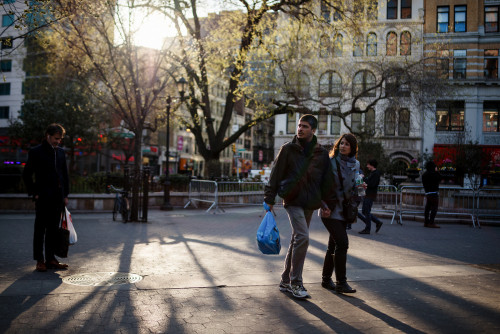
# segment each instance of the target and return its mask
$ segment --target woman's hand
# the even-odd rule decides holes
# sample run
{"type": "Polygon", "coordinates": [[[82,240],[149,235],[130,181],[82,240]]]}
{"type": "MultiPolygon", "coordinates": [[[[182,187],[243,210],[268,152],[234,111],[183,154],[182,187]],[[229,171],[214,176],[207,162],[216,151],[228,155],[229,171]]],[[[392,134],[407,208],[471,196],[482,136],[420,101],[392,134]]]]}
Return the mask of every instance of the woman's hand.
{"type": "Polygon", "coordinates": [[[320,211],[320,216],[323,217],[327,218],[328,217],[331,215],[331,210],[328,208],[324,208],[326,209],[321,208],[320,211]]]}

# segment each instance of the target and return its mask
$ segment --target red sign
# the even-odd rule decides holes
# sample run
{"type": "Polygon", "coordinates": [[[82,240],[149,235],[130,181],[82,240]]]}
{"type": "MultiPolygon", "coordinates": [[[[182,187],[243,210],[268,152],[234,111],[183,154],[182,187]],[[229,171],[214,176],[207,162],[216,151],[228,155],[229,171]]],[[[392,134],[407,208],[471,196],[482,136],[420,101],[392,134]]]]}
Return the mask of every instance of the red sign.
{"type": "Polygon", "coordinates": [[[182,151],[183,147],[183,136],[178,136],[177,141],[177,151],[182,151]]]}

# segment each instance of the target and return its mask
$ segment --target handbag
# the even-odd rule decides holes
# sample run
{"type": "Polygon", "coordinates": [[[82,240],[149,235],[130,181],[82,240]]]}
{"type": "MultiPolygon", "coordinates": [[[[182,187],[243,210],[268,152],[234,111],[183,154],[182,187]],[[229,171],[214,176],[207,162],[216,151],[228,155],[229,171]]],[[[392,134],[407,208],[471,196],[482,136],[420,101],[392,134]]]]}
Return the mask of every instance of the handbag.
{"type": "Polygon", "coordinates": [[[257,243],[260,251],[264,254],[279,254],[281,249],[280,237],[276,222],[273,215],[270,210],[269,206],[264,202],[263,205],[267,212],[262,221],[257,231],[257,243]]]}
{"type": "Polygon", "coordinates": [[[338,162],[336,160],[337,169],[341,187],[341,189],[344,195],[344,198],[342,202],[342,214],[346,222],[349,224],[355,223],[357,219],[358,208],[359,202],[352,196],[347,197],[344,188],[343,183],[343,179],[340,167],[338,162]]]}
{"type": "Polygon", "coordinates": [[[57,257],[66,258],[68,255],[68,249],[70,244],[69,240],[70,236],[70,232],[67,227],[67,223],[66,210],[61,214],[60,225],[57,230],[55,238],[54,253],[57,257]]]}

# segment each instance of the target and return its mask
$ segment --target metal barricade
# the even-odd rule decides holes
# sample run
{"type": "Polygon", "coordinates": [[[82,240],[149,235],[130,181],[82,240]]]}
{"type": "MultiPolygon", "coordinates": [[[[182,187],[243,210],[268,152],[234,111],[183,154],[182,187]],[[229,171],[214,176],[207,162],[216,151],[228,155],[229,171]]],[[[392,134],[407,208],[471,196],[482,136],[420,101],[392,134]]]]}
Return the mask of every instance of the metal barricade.
{"type": "MultiPolygon", "coordinates": [[[[470,216],[473,226],[476,227],[474,216],[474,192],[472,188],[454,187],[440,187],[439,192],[439,204],[438,215],[470,216]]],[[[423,186],[403,186],[400,191],[399,210],[399,218],[401,222],[404,214],[424,215],[425,205],[425,192],[423,186]]]]}
{"type": "Polygon", "coordinates": [[[475,201],[475,215],[479,226],[479,217],[484,217],[483,221],[488,221],[489,223],[493,223],[500,224],[500,189],[486,188],[481,188],[476,194],[475,201]]]}
{"type": "Polygon", "coordinates": [[[377,212],[392,213],[391,225],[393,223],[395,218],[398,211],[398,191],[396,186],[390,185],[378,185],[377,197],[373,204],[371,212],[377,212]]]}
{"type": "Polygon", "coordinates": [[[218,205],[262,205],[264,197],[264,190],[266,183],[262,182],[218,182],[218,205]]]}
{"type": "Polygon", "coordinates": [[[217,210],[222,210],[218,205],[218,186],[217,182],[213,181],[205,180],[192,180],[189,185],[189,196],[188,201],[184,208],[187,208],[191,204],[197,208],[197,202],[202,202],[211,203],[211,206],[205,211],[208,212],[214,208],[217,210]]]}

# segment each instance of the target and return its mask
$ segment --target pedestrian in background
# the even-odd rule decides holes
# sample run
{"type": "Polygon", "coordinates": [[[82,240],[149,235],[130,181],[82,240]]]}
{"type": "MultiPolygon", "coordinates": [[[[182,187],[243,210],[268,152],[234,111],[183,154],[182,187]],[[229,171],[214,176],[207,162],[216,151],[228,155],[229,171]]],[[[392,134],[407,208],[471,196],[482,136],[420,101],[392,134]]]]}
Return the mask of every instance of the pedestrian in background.
{"type": "Polygon", "coordinates": [[[334,290],[339,293],[353,293],[357,291],[348,285],[346,275],[346,268],[347,254],[349,243],[347,232],[347,223],[343,215],[343,201],[348,196],[355,196],[353,192],[357,192],[355,177],[356,173],[360,173],[360,163],[356,158],[358,147],[356,137],[351,133],[343,135],[337,140],[329,154],[332,166],[331,171],[331,176],[333,181],[328,183],[333,185],[333,195],[326,197],[330,199],[326,203],[331,212],[320,210],[321,219],[329,233],[328,247],[325,256],[322,274],[322,287],[330,290],[334,290]],[[332,276],[335,269],[336,283],[333,282],[332,276]]]}
{"type": "Polygon", "coordinates": [[[424,188],[426,200],[424,215],[425,214],[424,227],[431,228],[440,228],[440,226],[436,225],[434,220],[437,214],[439,202],[439,184],[442,178],[435,163],[432,161],[428,161],[425,166],[426,170],[422,176],[422,181],[424,188]]]}
{"type": "Polygon", "coordinates": [[[51,269],[61,269],[68,268],[67,264],[60,263],[55,257],[54,252],[57,232],[63,210],[67,204],[69,191],[68,174],[65,153],[59,146],[65,134],[65,130],[61,125],[53,123],[47,127],[44,138],[41,144],[31,149],[28,154],[28,159],[23,172],[23,177],[29,196],[32,196],[36,207],[36,214],[34,226],[33,251],[33,258],[37,261],[36,270],[42,272],[51,269]]]}
{"type": "Polygon", "coordinates": [[[328,178],[331,169],[327,150],[318,144],[315,134],[318,122],[314,115],[303,115],[299,120],[296,134],[291,142],[287,142],[281,147],[270,175],[270,179],[265,188],[265,196],[264,200],[272,210],[277,193],[282,199],[291,224],[292,232],[290,243],[286,256],[279,289],[283,292],[287,291],[297,298],[303,298],[310,297],[303,285],[302,273],[309,242],[309,227],[313,211],[319,208],[327,192],[327,185],[324,181],[328,178]]]}
{"type": "Polygon", "coordinates": [[[365,223],[365,228],[358,233],[363,234],[371,234],[371,224],[372,220],[376,225],[376,229],[375,232],[378,233],[383,224],[378,218],[371,213],[373,202],[376,200],[378,188],[380,181],[380,173],[377,169],[378,163],[376,159],[372,159],[367,162],[366,167],[370,173],[369,175],[364,178],[364,183],[365,182],[367,186],[366,190],[366,194],[363,200],[362,211],[361,213],[358,213],[358,217],[365,223]]]}

